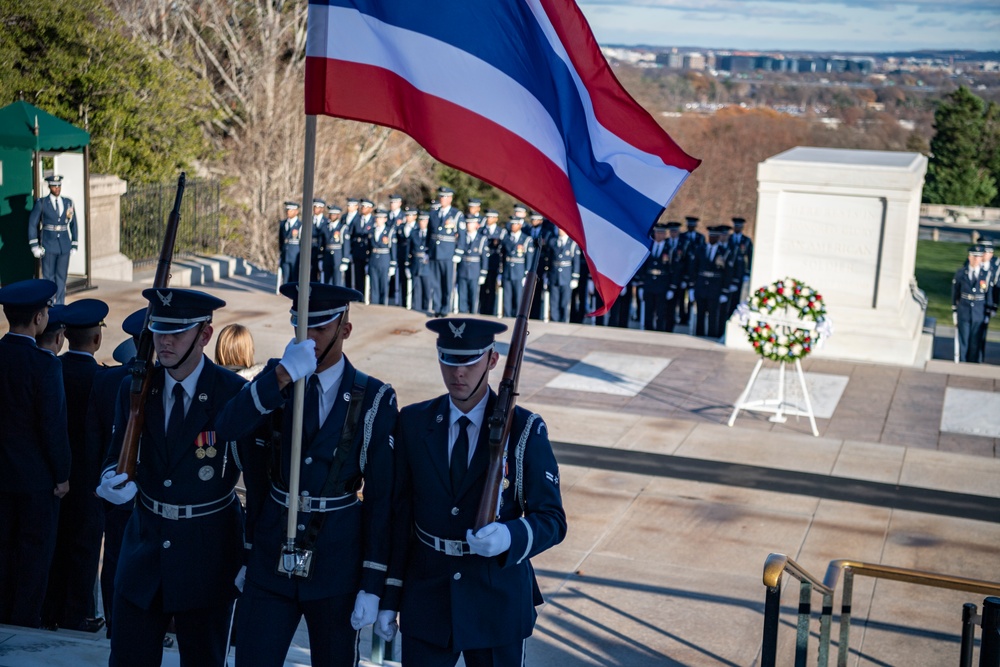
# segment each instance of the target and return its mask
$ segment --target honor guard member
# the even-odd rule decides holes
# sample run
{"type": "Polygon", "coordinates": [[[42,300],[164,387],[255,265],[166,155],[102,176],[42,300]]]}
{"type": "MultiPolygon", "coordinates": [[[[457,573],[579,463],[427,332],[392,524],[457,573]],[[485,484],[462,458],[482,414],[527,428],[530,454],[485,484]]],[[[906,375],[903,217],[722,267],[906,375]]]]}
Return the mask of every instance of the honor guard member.
{"type": "Polygon", "coordinates": [[[452,290],[454,286],[454,266],[461,259],[455,253],[460,226],[464,224],[464,218],[460,210],[452,206],[454,191],[450,188],[443,186],[438,189],[438,200],[440,206],[437,211],[432,211],[430,220],[431,238],[431,275],[433,276],[432,307],[436,316],[443,317],[451,311],[452,290]]]}
{"type": "Polygon", "coordinates": [[[668,295],[671,300],[678,285],[671,284],[670,266],[673,258],[667,243],[667,223],[656,222],[653,231],[654,238],[650,253],[639,273],[641,277],[644,309],[643,328],[648,331],[673,331],[673,322],[668,307],[668,295]]]}
{"type": "Polygon", "coordinates": [[[993,291],[990,286],[988,274],[982,265],[984,253],[982,245],[972,245],[968,251],[968,262],[956,272],[952,284],[952,300],[953,322],[957,328],[959,347],[958,361],[973,363],[980,363],[983,355],[981,348],[985,340],[985,331],[988,327],[990,314],[995,307],[993,300],[993,291]]]}
{"type": "Polygon", "coordinates": [[[482,211],[482,203],[480,199],[474,198],[470,198],[467,202],[467,212],[465,217],[468,218],[474,217],[482,219],[484,217],[482,211]]]}
{"type": "Polygon", "coordinates": [[[181,662],[185,665],[222,666],[225,662],[233,603],[237,593],[233,582],[243,559],[243,509],[234,491],[246,453],[245,445],[220,436],[216,419],[221,409],[246,384],[240,376],[215,364],[203,353],[212,336],[212,314],[226,302],[197,290],[152,287],[141,294],[149,301],[149,324],[159,365],[149,369],[152,384],[143,406],[143,421],[134,480],[115,472],[130,415],[129,384],[123,384],[118,397],[113,438],[97,494],[115,504],[136,503],[124,535],[116,575],[110,667],[157,665],[161,664],[164,633],[173,617],[181,662]]]}
{"type": "Polygon", "coordinates": [[[577,288],[580,277],[580,252],[578,246],[566,233],[563,229],[559,228],[556,236],[548,240],[548,249],[549,256],[547,278],[549,293],[550,320],[558,322],[569,322],[572,296],[573,290],[577,288]]]}
{"type": "MultiPolygon", "coordinates": [[[[398,258],[399,248],[399,235],[405,221],[405,213],[402,205],[403,201],[402,197],[396,194],[390,194],[387,225],[394,232],[393,261],[397,262],[397,270],[393,277],[389,280],[388,303],[394,305],[400,305],[400,281],[402,272],[398,270],[402,265],[398,258]]],[[[405,308],[405,294],[404,292],[402,304],[405,308]]]]}
{"type": "Polygon", "coordinates": [[[554,224],[544,219],[543,214],[532,212],[529,218],[529,225],[528,229],[522,229],[522,233],[526,233],[533,239],[535,248],[542,252],[538,268],[538,274],[542,281],[541,288],[534,291],[532,305],[529,315],[531,319],[543,319],[542,306],[542,292],[548,290],[547,280],[549,273],[548,263],[550,256],[547,250],[549,239],[555,237],[556,233],[554,224]]]}
{"type": "Polygon", "coordinates": [[[352,287],[365,295],[366,285],[367,268],[369,253],[368,238],[374,223],[374,203],[368,199],[361,199],[359,202],[360,210],[349,230],[352,241],[351,245],[352,287]]]}
{"type": "Polygon", "coordinates": [[[285,201],[286,219],[279,223],[278,243],[280,280],[286,281],[297,276],[299,264],[300,242],[301,229],[302,225],[299,216],[299,206],[297,202],[285,201]]]}
{"type": "Polygon", "coordinates": [[[688,286],[684,294],[680,295],[680,321],[682,325],[689,326],[692,308],[695,302],[694,286],[697,278],[693,273],[698,253],[704,246],[706,242],[705,238],[697,229],[699,222],[699,218],[688,215],[685,219],[686,230],[681,236],[681,242],[685,250],[686,262],[689,269],[688,286]]]}
{"type": "MultiPolygon", "coordinates": [[[[147,308],[141,308],[128,316],[122,323],[122,328],[130,337],[117,347],[113,353],[114,359],[123,365],[99,369],[94,380],[87,417],[86,435],[88,439],[88,448],[99,448],[102,453],[102,461],[106,459],[112,440],[115,412],[119,391],[124,381],[129,377],[129,365],[134,358],[140,336],[144,327],[147,308]]],[[[134,507],[134,500],[120,505],[103,500],[104,524],[103,551],[101,559],[100,583],[107,637],[111,638],[114,615],[114,584],[124,533],[134,507]]]]}
{"type": "Polygon", "coordinates": [[[350,264],[349,258],[350,252],[350,237],[347,231],[347,226],[341,218],[342,210],[339,206],[327,205],[327,212],[328,220],[324,227],[325,252],[323,258],[324,272],[324,280],[328,285],[345,286],[345,277],[350,264]]]}
{"type": "Polygon", "coordinates": [[[733,232],[729,240],[730,245],[736,249],[739,261],[743,268],[742,282],[746,282],[749,280],[752,267],[753,247],[752,240],[743,233],[744,228],[746,223],[744,218],[738,217],[733,217],[732,222],[733,232]]]}
{"type": "MultiPolygon", "coordinates": [[[[359,208],[359,199],[351,197],[346,200],[346,210],[343,215],[342,222],[345,241],[349,239],[360,215],[359,208]]],[[[351,258],[353,257],[353,250],[348,245],[345,249],[345,260],[348,266],[347,270],[344,272],[345,286],[350,287],[354,287],[354,278],[353,273],[350,269],[351,258]]],[[[360,289],[364,289],[363,283],[360,289]]]]}
{"type": "Polygon", "coordinates": [[[696,251],[694,268],[695,280],[695,292],[697,311],[696,335],[717,338],[722,337],[729,300],[736,297],[741,281],[741,275],[737,275],[736,262],[729,246],[722,241],[729,228],[728,226],[714,226],[709,229],[709,240],[701,249],[696,251]]]}
{"type": "Polygon", "coordinates": [[[388,224],[393,227],[400,225],[404,222],[405,213],[403,207],[403,198],[399,195],[395,194],[391,194],[389,198],[389,208],[387,213],[388,219],[388,224]]]}
{"type": "Polygon", "coordinates": [[[25,280],[0,288],[0,300],[10,330],[0,341],[0,420],[5,435],[0,440],[0,623],[39,628],[49,571],[55,546],[60,499],[68,492],[71,456],[67,433],[67,409],[60,361],[53,355],[38,349],[34,338],[46,328],[49,307],[57,291],[55,283],[49,280],[25,280]]]}
{"type": "Polygon", "coordinates": [[[33,255],[41,260],[41,272],[43,278],[53,281],[58,286],[53,304],[63,304],[70,257],[77,251],[79,237],[72,199],[60,196],[63,176],[51,176],[46,179],[49,190],[48,196],[36,199],[29,216],[28,235],[29,247],[33,255]]]}
{"type": "Polygon", "coordinates": [[[430,261],[430,251],[431,237],[429,229],[430,214],[426,212],[419,212],[417,220],[417,227],[411,234],[409,242],[408,259],[408,266],[407,270],[412,284],[412,309],[432,315],[431,307],[432,279],[430,261]]]}
{"type": "Polygon", "coordinates": [[[394,227],[395,233],[395,257],[397,269],[395,282],[398,286],[397,294],[399,299],[395,304],[405,308],[411,308],[412,291],[411,272],[409,265],[410,238],[417,225],[417,219],[418,211],[414,208],[408,207],[404,210],[403,221],[394,227]]]}
{"type": "Polygon", "coordinates": [[[65,325],[61,318],[65,305],[53,305],[48,312],[48,321],[43,332],[36,337],[35,341],[38,348],[55,356],[60,356],[65,340],[65,325]]]}
{"type": "Polygon", "coordinates": [[[321,274],[323,267],[322,257],[325,250],[326,234],[326,201],[320,198],[314,198],[312,204],[312,222],[313,226],[311,264],[310,264],[311,280],[316,281],[326,279],[321,279],[321,274]]]}
{"type": "Polygon", "coordinates": [[[455,252],[460,259],[457,268],[457,287],[459,312],[478,314],[480,287],[486,283],[488,271],[489,251],[488,238],[479,231],[480,219],[476,217],[467,217],[465,229],[460,233],[455,252]]]}
{"type": "MultiPolygon", "coordinates": [[[[264,457],[255,455],[251,462],[271,461],[264,465],[248,465],[245,475],[249,505],[248,541],[252,541],[238,617],[236,665],[282,666],[300,619],[305,615],[313,665],[348,667],[358,663],[358,629],[375,621],[387,571],[393,472],[392,435],[398,413],[393,388],[355,368],[343,354],[344,341],[352,334],[348,305],[361,299],[360,292],[314,283],[310,287],[307,341],[290,341],[281,359],[271,359],[264,370],[226,407],[219,420],[220,430],[235,438],[263,426],[269,434],[264,457]],[[293,381],[307,378],[303,420],[300,497],[293,500],[298,508],[297,562],[291,573],[282,567],[286,533],[291,446],[293,381]]],[[[285,284],[280,292],[292,300],[292,325],[298,324],[298,284],[285,284]]]]}
{"type": "Polygon", "coordinates": [[[389,284],[396,272],[395,230],[388,223],[388,212],[380,207],[374,216],[374,223],[368,236],[367,241],[369,252],[368,274],[370,287],[370,304],[389,305],[389,284]]]}
{"type": "Polygon", "coordinates": [[[498,520],[472,532],[489,465],[489,419],[497,399],[487,380],[498,359],[494,337],[508,328],[499,322],[464,318],[428,321],[427,327],[438,334],[437,355],[447,393],[435,399],[408,406],[400,412],[395,438],[396,488],[393,497],[393,547],[387,591],[375,630],[383,639],[393,636],[397,609],[404,632],[402,663],[412,665],[454,666],[462,654],[468,667],[524,665],[524,640],[531,634],[542,598],[529,559],[564,540],[566,525],[559,485],[559,472],[542,417],[518,406],[514,410],[498,520]]]}
{"type": "Polygon", "coordinates": [[[481,230],[488,240],[488,256],[486,281],[482,286],[480,292],[480,313],[495,316],[499,316],[497,305],[497,292],[503,255],[501,245],[503,239],[506,235],[506,230],[499,223],[499,214],[496,210],[490,209],[485,212],[485,223],[481,230]]]}
{"type": "Polygon", "coordinates": [[[107,304],[97,299],[82,299],[65,306],[61,318],[66,327],[65,335],[70,349],[60,357],[67,405],[67,422],[72,461],[69,480],[70,488],[60,505],[56,550],[50,571],[43,616],[43,625],[97,633],[104,621],[96,618],[95,582],[97,578],[104,524],[104,510],[102,500],[93,494],[94,482],[99,479],[107,446],[88,438],[87,419],[92,389],[100,366],[93,355],[102,347],[104,320],[109,311],[107,304]]]}
{"type": "Polygon", "coordinates": [[[667,311],[665,322],[667,332],[673,332],[680,311],[683,305],[685,294],[690,285],[689,257],[680,236],[681,222],[668,222],[666,226],[668,234],[665,244],[670,264],[666,267],[668,276],[667,311]]]}
{"type": "Polygon", "coordinates": [[[501,249],[503,258],[502,271],[503,305],[503,317],[514,317],[518,310],[523,292],[523,288],[527,269],[526,261],[536,250],[533,240],[521,231],[524,219],[513,217],[508,222],[509,232],[502,242],[501,249]]]}

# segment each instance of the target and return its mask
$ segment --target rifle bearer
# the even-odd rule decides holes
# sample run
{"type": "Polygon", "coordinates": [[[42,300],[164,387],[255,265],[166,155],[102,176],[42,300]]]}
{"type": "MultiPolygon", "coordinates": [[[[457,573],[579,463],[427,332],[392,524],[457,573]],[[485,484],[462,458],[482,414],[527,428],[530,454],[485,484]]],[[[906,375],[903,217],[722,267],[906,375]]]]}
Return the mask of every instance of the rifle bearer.
{"type": "Polygon", "coordinates": [[[489,421],[499,397],[488,385],[489,371],[496,367],[495,336],[508,328],[498,322],[468,318],[449,318],[430,321],[426,326],[437,334],[437,356],[447,393],[432,400],[407,406],[400,413],[395,439],[396,483],[393,505],[393,546],[387,590],[374,631],[386,640],[394,635],[396,610],[401,611],[403,664],[454,666],[462,654],[467,666],[522,666],[524,640],[531,634],[542,598],[528,559],[561,542],[567,532],[559,485],[559,472],[541,416],[515,406],[497,520],[473,532],[489,465],[489,421]]]}

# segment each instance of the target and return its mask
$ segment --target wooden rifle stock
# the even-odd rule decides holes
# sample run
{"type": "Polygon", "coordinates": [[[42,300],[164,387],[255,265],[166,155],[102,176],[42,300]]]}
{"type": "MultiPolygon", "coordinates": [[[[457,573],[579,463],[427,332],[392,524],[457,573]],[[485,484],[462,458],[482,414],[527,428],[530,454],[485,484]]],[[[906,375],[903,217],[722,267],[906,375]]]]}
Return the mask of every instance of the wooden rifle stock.
{"type": "Polygon", "coordinates": [[[528,331],[528,319],[538,279],[537,272],[541,249],[536,246],[525,281],[521,300],[519,304],[503,375],[498,387],[496,405],[487,420],[489,432],[489,463],[486,481],[475,518],[474,532],[496,520],[505,470],[506,445],[511,431],[520,372],[528,331]]]}
{"type": "MultiPolygon", "coordinates": [[[[130,480],[134,478],[138,452],[139,439],[144,425],[144,407],[150,388],[154,349],[151,331],[149,329],[149,308],[137,347],[137,354],[130,366],[131,383],[129,417],[116,470],[118,474],[125,472],[130,480]]],[[[164,288],[168,286],[173,252],[180,219],[181,204],[187,177],[183,171],[179,176],[174,205],[167,222],[164,239],[154,278],[153,288],[164,288]]]]}

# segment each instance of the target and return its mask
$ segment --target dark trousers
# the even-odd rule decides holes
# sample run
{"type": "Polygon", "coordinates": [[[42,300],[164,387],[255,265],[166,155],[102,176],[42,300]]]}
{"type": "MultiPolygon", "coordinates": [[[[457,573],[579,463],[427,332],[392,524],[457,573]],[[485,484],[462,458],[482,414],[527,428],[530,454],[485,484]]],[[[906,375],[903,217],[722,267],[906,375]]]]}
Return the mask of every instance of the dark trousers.
{"type": "Polygon", "coordinates": [[[981,363],[983,356],[986,331],[988,325],[985,321],[983,316],[975,316],[971,313],[959,311],[957,333],[959,341],[959,361],[974,363],[981,363]]]}
{"type": "Polygon", "coordinates": [[[68,273],[68,266],[70,258],[70,252],[61,253],[56,249],[46,249],[44,254],[41,259],[42,278],[55,282],[57,289],[54,299],[54,304],[64,304],[65,294],[65,289],[68,273]]]}
{"type": "Polygon", "coordinates": [[[497,315],[497,291],[498,273],[490,272],[487,276],[486,282],[480,287],[479,312],[485,315],[497,315]]]}
{"type": "Polygon", "coordinates": [[[282,667],[292,639],[300,620],[304,615],[308,631],[312,667],[355,667],[359,653],[359,633],[351,627],[350,618],[354,605],[355,593],[309,601],[299,601],[269,592],[248,581],[239,602],[238,625],[236,636],[236,667],[282,667]]]}
{"type": "Polygon", "coordinates": [[[523,289],[522,279],[518,278],[513,280],[503,279],[503,316],[508,317],[514,317],[519,307],[523,293],[523,289]]]}
{"type": "Polygon", "coordinates": [[[479,310],[479,291],[478,278],[460,278],[457,282],[459,313],[467,313],[478,314],[479,310]]]}
{"type": "Polygon", "coordinates": [[[572,294],[572,304],[570,318],[570,322],[575,323],[582,323],[590,309],[588,302],[587,285],[587,280],[581,279],[577,287],[572,294]]]}
{"type": "Polygon", "coordinates": [[[352,282],[350,286],[364,295],[365,289],[365,278],[367,271],[367,255],[353,255],[351,260],[352,282]]]}
{"type": "Polygon", "coordinates": [[[432,289],[429,276],[425,273],[413,277],[412,280],[413,289],[412,294],[412,302],[411,306],[414,311],[429,312],[431,304],[430,300],[432,289]]]}
{"type": "Polygon", "coordinates": [[[544,293],[541,277],[539,277],[532,296],[532,301],[529,313],[529,318],[539,320],[543,319],[542,304],[543,291],[544,293]]]}
{"type": "Polygon", "coordinates": [[[451,258],[446,260],[433,260],[430,264],[432,282],[433,286],[431,296],[431,308],[438,316],[444,316],[451,312],[452,289],[454,282],[454,263],[451,258]]]}
{"type": "Polygon", "coordinates": [[[572,289],[568,284],[560,286],[550,286],[549,291],[549,301],[550,321],[559,322],[569,322],[572,294],[572,289]]]}
{"type": "Polygon", "coordinates": [[[720,304],[718,295],[696,299],[697,312],[696,335],[712,338],[720,338],[724,332],[724,310],[728,304],[720,304]]]}
{"type": "Polygon", "coordinates": [[[298,282],[298,272],[299,266],[298,257],[293,261],[280,263],[281,279],[281,283],[298,282]]]}
{"type": "Polygon", "coordinates": [[[685,326],[689,325],[692,309],[695,304],[695,301],[689,298],[690,289],[682,289],[678,301],[680,316],[680,323],[685,326]]]}
{"type": "Polygon", "coordinates": [[[457,652],[450,648],[442,648],[410,636],[404,636],[402,643],[402,664],[424,667],[455,667],[460,655],[464,658],[466,667],[523,667],[524,640],[502,646],[482,649],[475,649],[457,652]]]}
{"type": "Polygon", "coordinates": [[[673,298],[667,299],[666,306],[666,332],[673,332],[678,319],[679,312],[683,307],[685,297],[684,294],[685,290],[679,289],[674,291],[673,298]]]}
{"type": "Polygon", "coordinates": [[[341,271],[341,260],[334,257],[328,254],[324,258],[324,280],[326,284],[344,287],[346,280],[346,271],[341,271]]]}
{"type": "Polygon", "coordinates": [[[77,629],[87,617],[91,617],[96,606],[94,599],[104,522],[103,501],[94,495],[92,490],[84,488],[73,490],[71,484],[71,490],[61,501],[55,552],[51,566],[43,613],[43,621],[46,626],[54,624],[64,628],[77,629]]]}
{"type": "Polygon", "coordinates": [[[30,627],[39,627],[49,573],[56,541],[59,507],[59,499],[50,490],[42,492],[10,493],[0,492],[0,623],[30,627]]]}
{"type": "Polygon", "coordinates": [[[659,331],[663,332],[672,331],[673,327],[673,322],[671,317],[668,324],[668,314],[666,293],[658,293],[654,294],[646,292],[643,299],[644,305],[644,314],[643,329],[650,331],[659,331]]]}
{"type": "Polygon", "coordinates": [[[411,280],[406,276],[406,270],[402,267],[400,262],[400,266],[397,270],[395,280],[398,286],[397,294],[398,299],[392,303],[404,308],[408,308],[407,298],[410,288],[410,284],[411,280]]]}
{"type": "Polygon", "coordinates": [[[114,582],[121,548],[126,526],[131,516],[134,505],[131,503],[121,506],[105,503],[105,516],[104,547],[101,565],[100,582],[108,638],[112,633],[112,629],[114,605],[114,582]]]}
{"type": "Polygon", "coordinates": [[[157,667],[161,664],[163,651],[163,638],[171,619],[174,619],[181,666],[186,667],[221,667],[225,665],[233,603],[171,613],[165,613],[162,609],[162,594],[156,596],[150,609],[144,609],[127,600],[117,590],[114,605],[116,612],[114,633],[111,638],[111,655],[108,667],[157,667]]]}
{"type": "Polygon", "coordinates": [[[369,269],[369,276],[370,294],[369,303],[383,305],[388,305],[388,289],[389,285],[388,266],[381,267],[370,264],[369,269]]]}

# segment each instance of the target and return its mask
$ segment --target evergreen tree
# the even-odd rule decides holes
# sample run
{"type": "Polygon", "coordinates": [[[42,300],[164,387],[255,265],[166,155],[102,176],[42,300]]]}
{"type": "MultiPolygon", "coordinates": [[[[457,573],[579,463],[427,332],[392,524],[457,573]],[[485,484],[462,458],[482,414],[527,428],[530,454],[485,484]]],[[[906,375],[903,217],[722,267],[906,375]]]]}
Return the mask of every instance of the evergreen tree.
{"type": "Polygon", "coordinates": [[[998,186],[997,191],[989,205],[993,207],[1000,207],[1000,105],[995,102],[989,102],[984,116],[983,143],[982,141],[983,165],[992,176],[998,186]]]}
{"type": "Polygon", "coordinates": [[[91,172],[114,174],[133,182],[149,182],[173,179],[177,171],[206,156],[210,148],[205,141],[201,124],[211,119],[204,90],[191,73],[160,57],[148,46],[125,36],[123,22],[99,0],[30,0],[0,0],[0,107],[23,96],[24,100],[91,133],[91,172]]]}
{"type": "Polygon", "coordinates": [[[983,101],[963,86],[947,96],[935,112],[935,124],[936,133],[930,144],[931,155],[923,194],[925,202],[966,206],[977,206],[988,205],[997,194],[996,180],[984,164],[986,158],[983,142],[986,120],[983,101]]]}

